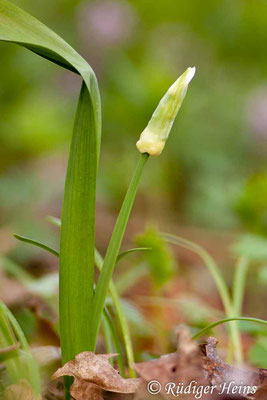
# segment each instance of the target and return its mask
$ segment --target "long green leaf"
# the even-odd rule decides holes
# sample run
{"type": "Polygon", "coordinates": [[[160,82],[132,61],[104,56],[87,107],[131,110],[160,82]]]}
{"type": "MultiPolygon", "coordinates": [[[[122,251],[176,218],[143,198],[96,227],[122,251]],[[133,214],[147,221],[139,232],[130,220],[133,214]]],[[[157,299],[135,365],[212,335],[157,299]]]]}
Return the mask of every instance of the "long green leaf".
{"type": "Polygon", "coordinates": [[[20,44],[41,56],[82,76],[83,80],[75,122],[65,187],[62,214],[62,223],[60,247],[60,331],[63,363],[74,358],[77,353],[86,350],[94,350],[94,342],[92,338],[94,328],[91,324],[90,319],[93,303],[93,296],[95,205],[96,175],[100,148],[101,128],[101,117],[100,98],[97,81],[94,72],[84,59],[56,34],[36,19],[6,0],[0,0],[0,40],[20,44]]]}
{"type": "Polygon", "coordinates": [[[81,91],[76,117],[70,152],[65,188],[62,212],[62,220],[60,244],[60,264],[59,287],[60,322],[61,341],[63,362],[73,359],[76,354],[86,350],[95,350],[93,342],[93,333],[94,327],[91,323],[93,305],[94,285],[95,211],[96,181],[97,166],[96,153],[96,145],[94,131],[94,120],[90,97],[84,84],[81,91]]]}

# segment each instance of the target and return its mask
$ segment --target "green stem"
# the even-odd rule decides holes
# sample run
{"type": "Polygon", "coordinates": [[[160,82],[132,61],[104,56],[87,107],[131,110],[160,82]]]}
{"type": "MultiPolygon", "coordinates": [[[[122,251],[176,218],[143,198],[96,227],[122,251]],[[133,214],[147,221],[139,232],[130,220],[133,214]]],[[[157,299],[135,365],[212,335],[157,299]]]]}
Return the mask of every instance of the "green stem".
{"type": "Polygon", "coordinates": [[[95,347],[102,314],[109,285],[119,252],[121,244],[135,197],[142,173],[144,167],[149,156],[148,154],[142,154],[140,158],[130,184],[120,211],[117,221],[112,234],[99,278],[96,288],[93,305],[93,312],[92,325],[93,329],[92,333],[93,341],[93,347],[95,347]]]}
{"type": "MultiPolygon", "coordinates": [[[[215,283],[221,298],[225,311],[227,318],[233,318],[234,312],[229,291],[227,287],[224,279],[220,271],[215,262],[208,252],[198,245],[192,242],[174,235],[162,233],[161,236],[168,242],[188,249],[194,252],[200,256],[204,262],[212,277],[215,283]]],[[[239,331],[236,323],[232,322],[230,325],[230,334],[233,350],[235,356],[235,360],[237,364],[242,364],[242,352],[241,339],[239,331]]]]}
{"type": "Polygon", "coordinates": [[[245,321],[263,324],[267,325],[267,321],[256,318],[244,317],[230,317],[232,318],[227,318],[216,322],[209,325],[198,332],[194,335],[193,334],[192,339],[196,339],[205,334],[212,329],[224,323],[234,321],[245,321]]]}
{"type": "MultiPolygon", "coordinates": [[[[109,285],[109,290],[112,301],[119,321],[125,346],[126,355],[129,369],[130,377],[136,377],[135,372],[132,367],[134,363],[134,353],[131,338],[129,327],[122,308],[115,284],[111,278],[109,285]]],[[[103,259],[98,251],[95,248],[95,262],[97,267],[101,272],[103,265],[103,259]]]]}

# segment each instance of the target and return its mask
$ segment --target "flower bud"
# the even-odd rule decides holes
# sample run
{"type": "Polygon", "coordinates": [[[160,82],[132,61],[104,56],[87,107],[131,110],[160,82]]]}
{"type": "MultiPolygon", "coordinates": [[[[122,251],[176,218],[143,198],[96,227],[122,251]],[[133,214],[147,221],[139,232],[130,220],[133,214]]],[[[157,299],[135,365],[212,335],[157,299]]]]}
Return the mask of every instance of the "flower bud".
{"type": "Polygon", "coordinates": [[[177,79],[164,96],[159,103],[147,126],[141,134],[140,138],[136,144],[138,150],[142,153],[147,153],[154,156],[160,155],[164,147],[177,114],[181,106],[187,91],[188,85],[194,76],[196,69],[190,67],[177,79]]]}

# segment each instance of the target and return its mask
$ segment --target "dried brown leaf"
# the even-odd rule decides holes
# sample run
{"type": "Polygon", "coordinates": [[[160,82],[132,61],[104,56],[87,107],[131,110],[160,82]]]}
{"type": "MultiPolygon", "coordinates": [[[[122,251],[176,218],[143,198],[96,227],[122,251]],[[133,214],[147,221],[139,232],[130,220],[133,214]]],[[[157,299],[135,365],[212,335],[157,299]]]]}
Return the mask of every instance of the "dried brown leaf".
{"type": "Polygon", "coordinates": [[[254,396],[254,400],[266,400],[267,398],[267,385],[263,385],[261,386],[260,386],[256,393],[255,398],[254,396]]]}
{"type": "MultiPolygon", "coordinates": [[[[135,367],[136,372],[141,376],[142,380],[136,399],[141,400],[150,398],[147,388],[147,384],[152,381],[159,382],[162,388],[159,395],[151,395],[154,399],[159,398],[168,398],[173,397],[173,394],[169,394],[165,388],[170,382],[174,383],[176,388],[182,381],[186,387],[193,380],[197,381],[198,385],[208,385],[208,382],[205,376],[204,365],[200,350],[196,342],[192,342],[188,329],[182,325],[178,330],[179,348],[178,352],[163,356],[156,360],[136,364],[135,367]]],[[[179,399],[185,398],[188,400],[195,399],[194,395],[186,394],[185,397],[179,394],[179,399]]]]}
{"type": "MultiPolygon", "coordinates": [[[[134,400],[159,399],[169,398],[176,395],[167,391],[165,386],[172,382],[175,384],[174,393],[181,382],[184,388],[193,381],[197,381],[197,387],[203,386],[208,388],[214,386],[213,392],[201,395],[202,399],[222,400],[239,399],[267,400],[267,393],[266,386],[263,386],[266,378],[266,370],[250,370],[242,369],[229,365],[220,358],[216,351],[217,340],[213,338],[209,338],[206,344],[199,346],[191,340],[189,330],[183,326],[178,331],[179,347],[177,352],[163,356],[156,360],[137,364],[135,365],[135,369],[140,375],[142,380],[137,394],[134,400]],[[231,385],[241,386],[240,392],[239,396],[231,394],[231,388],[229,395],[226,390],[220,394],[224,384],[229,386],[230,382],[235,382],[231,385]],[[159,383],[161,387],[159,394],[148,395],[148,384],[152,381],[156,381],[156,385],[159,383]],[[255,397],[248,397],[245,391],[247,387],[253,388],[260,387],[255,397]]],[[[195,393],[179,393],[179,399],[191,400],[195,399],[195,393]]]]}
{"type": "Polygon", "coordinates": [[[139,383],[139,379],[125,379],[120,376],[119,372],[112,367],[109,362],[109,358],[115,355],[112,354],[98,355],[91,352],[83,352],[76,356],[75,359],[67,363],[61,368],[58,369],[53,376],[54,379],[64,376],[74,376],[74,382],[70,390],[71,394],[76,400],[87,399],[102,400],[102,390],[118,393],[135,393],[139,383]]]}

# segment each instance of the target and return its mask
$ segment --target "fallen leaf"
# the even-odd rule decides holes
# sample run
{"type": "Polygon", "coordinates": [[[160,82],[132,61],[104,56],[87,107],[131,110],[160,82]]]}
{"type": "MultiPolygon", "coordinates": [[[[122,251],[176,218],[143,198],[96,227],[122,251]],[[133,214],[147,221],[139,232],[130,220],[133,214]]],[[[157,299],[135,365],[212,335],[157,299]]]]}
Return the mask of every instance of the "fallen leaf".
{"type": "MultiPolygon", "coordinates": [[[[185,326],[180,326],[178,331],[179,349],[176,353],[173,353],[163,356],[156,360],[135,364],[135,369],[142,379],[136,399],[140,400],[152,398],[173,398],[174,396],[173,392],[166,386],[171,382],[177,388],[180,382],[187,386],[193,380],[197,381],[198,385],[209,385],[205,375],[203,358],[202,358],[200,349],[197,343],[192,341],[188,330],[185,326]],[[152,381],[156,381],[156,385],[160,382],[161,389],[158,395],[154,394],[149,395],[148,385],[152,381]]],[[[185,399],[190,400],[196,398],[193,394],[188,393],[184,395],[179,394],[179,399],[185,399]]]]}
{"type": "Polygon", "coordinates": [[[267,385],[263,385],[261,386],[260,386],[256,393],[255,398],[254,396],[254,400],[266,400],[267,398],[267,385]]]}
{"type": "Polygon", "coordinates": [[[119,372],[112,367],[109,362],[109,358],[115,356],[114,354],[98,355],[91,352],[83,352],[76,356],[74,360],[70,361],[56,371],[53,376],[54,379],[64,376],[74,376],[74,381],[70,389],[71,395],[77,400],[85,400],[87,399],[102,400],[103,398],[102,394],[103,390],[111,392],[128,394],[136,392],[139,383],[139,379],[125,379],[120,376],[119,372]]]}
{"type": "MultiPolygon", "coordinates": [[[[157,399],[172,398],[177,396],[175,391],[182,383],[184,389],[193,381],[197,381],[197,387],[203,386],[207,387],[217,386],[212,393],[203,393],[200,399],[221,400],[229,400],[233,399],[238,400],[246,399],[261,400],[267,400],[267,394],[266,387],[263,386],[266,378],[266,370],[250,370],[242,369],[229,365],[221,359],[217,353],[216,346],[218,342],[215,338],[208,338],[207,343],[199,345],[191,339],[189,330],[185,327],[181,326],[178,332],[178,351],[161,357],[157,360],[136,364],[135,369],[141,377],[141,382],[135,400],[157,399]],[[228,385],[232,380],[236,385],[241,386],[242,391],[238,396],[226,392],[220,393],[223,384],[228,385]],[[256,395],[248,397],[243,391],[245,386],[251,386],[260,387],[256,395]],[[161,389],[159,393],[149,395],[149,383],[155,380],[154,389],[160,384],[161,389]],[[165,389],[170,382],[174,385],[173,391],[165,389]]],[[[179,393],[179,399],[187,400],[196,399],[195,395],[191,389],[191,393],[179,393]]]]}
{"type": "Polygon", "coordinates": [[[75,400],[101,400],[105,399],[124,400],[130,400],[169,399],[177,396],[181,400],[194,400],[198,398],[209,400],[243,400],[247,399],[254,400],[267,400],[267,372],[263,369],[251,370],[230,365],[223,361],[219,356],[216,349],[218,341],[214,338],[208,338],[207,343],[199,345],[191,339],[190,332],[185,326],[181,326],[178,331],[178,348],[177,352],[165,355],[156,360],[134,364],[135,371],[140,375],[140,379],[123,379],[115,369],[110,365],[108,360],[113,354],[103,355],[96,355],[90,352],[85,352],[76,356],[75,360],[68,362],[54,374],[54,378],[68,375],[74,377],[74,382],[71,388],[71,394],[75,400]],[[231,382],[242,389],[238,395],[231,393],[220,393],[222,383],[227,385],[231,382]],[[190,382],[195,382],[196,390],[201,387],[209,389],[198,397],[191,387],[190,391],[185,392],[185,388],[190,386],[190,382]],[[157,384],[160,389],[156,394],[149,393],[149,385],[151,381],[155,382],[153,389],[157,389],[157,384]],[[255,386],[256,393],[248,395],[242,388],[255,386]],[[169,383],[173,385],[170,389],[169,383]],[[210,390],[213,385],[213,391],[210,390]]]}

